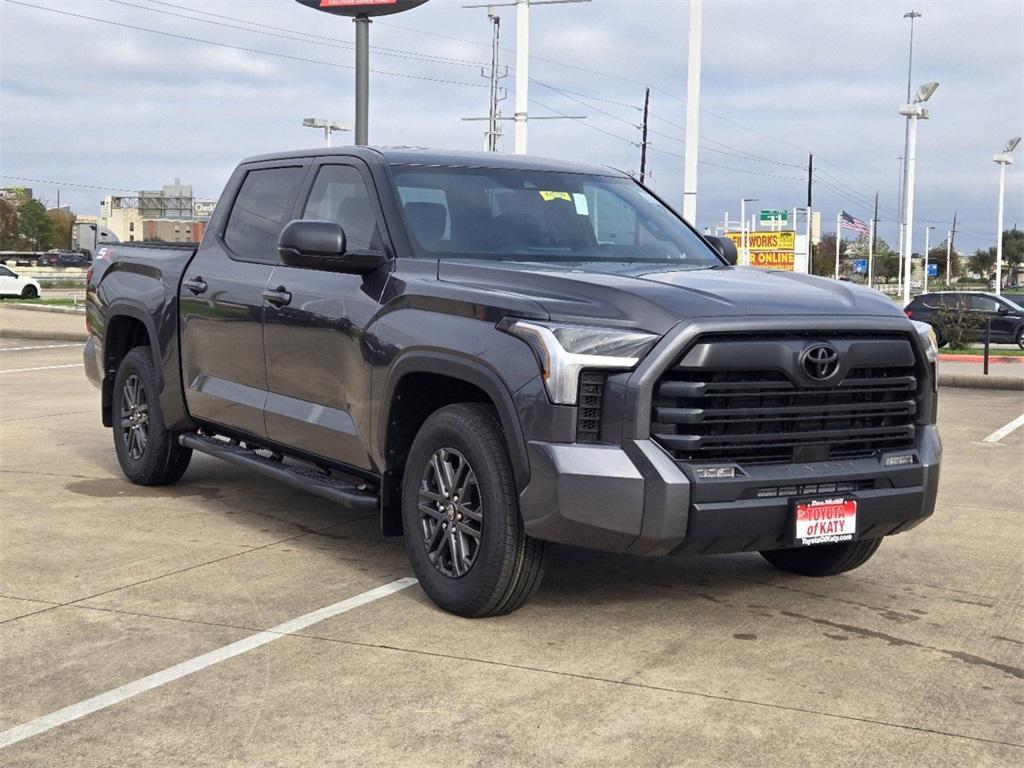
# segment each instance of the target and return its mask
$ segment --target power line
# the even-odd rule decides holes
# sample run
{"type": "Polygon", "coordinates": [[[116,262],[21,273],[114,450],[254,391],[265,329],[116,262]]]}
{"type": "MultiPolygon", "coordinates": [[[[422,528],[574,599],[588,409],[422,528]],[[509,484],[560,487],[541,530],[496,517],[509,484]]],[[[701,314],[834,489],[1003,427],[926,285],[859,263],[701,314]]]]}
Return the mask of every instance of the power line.
{"type": "MultiPolygon", "coordinates": [[[[182,6],[158,0],[146,0],[153,4],[241,23],[249,26],[240,26],[206,18],[146,6],[126,0],[108,0],[108,2],[145,11],[237,30],[283,39],[341,49],[352,50],[356,46],[346,41],[340,41],[336,38],[257,22],[242,18],[215,13],[186,6],[182,6]]],[[[380,55],[462,66],[480,67],[485,65],[481,62],[451,57],[443,57],[425,53],[377,46],[373,46],[370,50],[380,55]]]]}
{"type": "Polygon", "coordinates": [[[64,181],[7,175],[0,175],[0,178],[38,184],[44,184],[62,187],[73,187],[112,192],[129,192],[137,194],[139,190],[135,189],[113,187],[64,181]]]}
{"type": "MultiPolygon", "coordinates": [[[[9,3],[65,16],[97,22],[113,26],[151,33],[168,37],[220,47],[228,49],[304,63],[318,64],[346,70],[353,70],[355,65],[349,65],[235,45],[222,42],[154,29],[37,5],[21,0],[4,0],[9,3]]],[[[372,74],[452,85],[471,87],[487,87],[481,83],[473,83],[391,71],[371,69],[372,74]]]]}

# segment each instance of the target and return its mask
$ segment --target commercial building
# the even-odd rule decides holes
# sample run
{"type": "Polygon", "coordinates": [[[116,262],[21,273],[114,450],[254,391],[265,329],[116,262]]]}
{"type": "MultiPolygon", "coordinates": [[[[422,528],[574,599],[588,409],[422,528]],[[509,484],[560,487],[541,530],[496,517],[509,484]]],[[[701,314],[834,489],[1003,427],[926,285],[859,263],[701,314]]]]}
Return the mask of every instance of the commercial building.
{"type": "Polygon", "coordinates": [[[173,184],[164,185],[161,190],[142,190],[132,196],[108,196],[102,200],[98,224],[112,233],[122,242],[147,241],[182,242],[197,242],[202,239],[206,227],[217,201],[193,197],[192,185],[181,183],[180,179],[175,179],[173,184]]]}

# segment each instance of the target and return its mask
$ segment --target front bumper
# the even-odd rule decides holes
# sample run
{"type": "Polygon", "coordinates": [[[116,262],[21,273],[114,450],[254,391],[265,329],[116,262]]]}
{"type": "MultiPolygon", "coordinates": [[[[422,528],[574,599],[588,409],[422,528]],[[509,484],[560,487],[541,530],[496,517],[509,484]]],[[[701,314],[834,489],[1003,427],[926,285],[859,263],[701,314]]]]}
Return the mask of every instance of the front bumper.
{"type": "Polygon", "coordinates": [[[859,459],[743,467],[743,477],[697,480],[686,465],[677,463],[651,440],[631,440],[620,446],[567,444],[532,441],[528,445],[532,479],[520,495],[520,506],[527,532],[536,538],[609,551],[651,555],[769,550],[787,547],[792,496],[848,495],[858,499],[858,537],[875,538],[908,530],[934,513],[942,448],[935,426],[920,426],[912,465],[884,467],[883,456],[859,459]],[[834,482],[857,488],[851,492],[806,491],[834,482]],[[780,495],[767,498],[764,494],[774,491],[780,495]]]}

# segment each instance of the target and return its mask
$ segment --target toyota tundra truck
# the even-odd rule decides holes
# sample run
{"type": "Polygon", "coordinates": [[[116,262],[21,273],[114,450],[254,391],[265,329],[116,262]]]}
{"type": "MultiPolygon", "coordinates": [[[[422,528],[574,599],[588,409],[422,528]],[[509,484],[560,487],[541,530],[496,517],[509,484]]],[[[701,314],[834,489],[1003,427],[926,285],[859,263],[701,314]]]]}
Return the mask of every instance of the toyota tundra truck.
{"type": "Polygon", "coordinates": [[[910,530],[934,512],[942,449],[936,427],[935,338],[884,295],[851,284],[789,272],[738,267],[730,241],[701,235],[655,194],[625,174],[605,168],[517,156],[358,147],[274,154],[247,159],[232,174],[200,244],[109,244],[98,251],[88,284],[85,369],[101,393],[101,422],[112,429],[118,462],[129,481],[147,486],[178,482],[196,451],[226,460],[353,510],[379,515],[383,535],[403,535],[413,571],[427,595],[443,609],[472,618],[512,612],[537,590],[549,542],[631,554],[758,552],[779,570],[824,577],[855,569],[873,556],[884,537],[910,530]]]}

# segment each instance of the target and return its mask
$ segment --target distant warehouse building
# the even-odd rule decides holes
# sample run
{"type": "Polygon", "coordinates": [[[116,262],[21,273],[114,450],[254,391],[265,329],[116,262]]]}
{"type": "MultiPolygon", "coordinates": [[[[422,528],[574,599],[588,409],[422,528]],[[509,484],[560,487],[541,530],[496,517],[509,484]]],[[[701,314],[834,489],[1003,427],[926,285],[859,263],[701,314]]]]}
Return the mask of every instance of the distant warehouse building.
{"type": "Polygon", "coordinates": [[[181,184],[180,179],[175,179],[173,184],[166,185],[160,190],[142,190],[133,196],[107,196],[101,203],[99,223],[123,242],[144,241],[187,242],[199,242],[202,238],[217,201],[193,197],[192,185],[181,184]]]}

